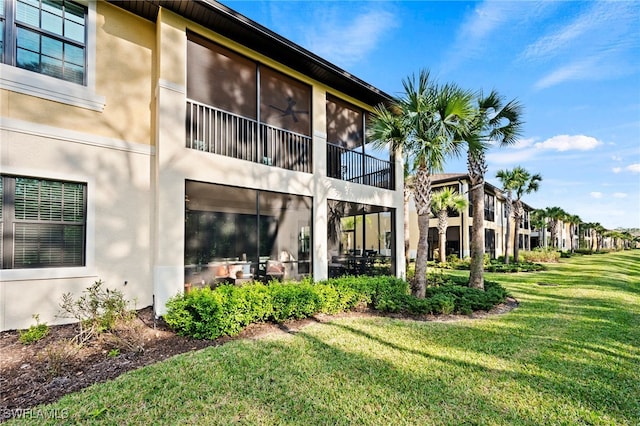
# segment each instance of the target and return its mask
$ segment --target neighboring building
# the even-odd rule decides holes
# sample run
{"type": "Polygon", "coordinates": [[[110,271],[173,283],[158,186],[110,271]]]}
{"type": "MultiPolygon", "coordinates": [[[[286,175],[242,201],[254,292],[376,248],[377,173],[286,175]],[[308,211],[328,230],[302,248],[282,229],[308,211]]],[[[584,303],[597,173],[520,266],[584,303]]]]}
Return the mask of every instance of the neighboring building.
{"type": "MultiPolygon", "coordinates": [[[[436,191],[440,188],[451,187],[464,196],[469,202],[469,207],[459,214],[450,210],[446,237],[446,255],[452,254],[462,258],[470,256],[471,229],[473,225],[472,206],[469,195],[470,180],[468,175],[463,173],[432,174],[432,191],[436,191]]],[[[506,224],[505,197],[502,190],[490,184],[485,182],[484,195],[485,199],[484,214],[485,252],[492,258],[504,256],[506,245],[506,224]]],[[[533,208],[524,202],[525,216],[519,230],[519,248],[528,251],[531,247],[531,229],[529,215],[533,208]]],[[[419,233],[417,225],[417,215],[413,203],[410,210],[410,258],[415,258],[419,233]]],[[[434,259],[434,251],[438,249],[438,219],[430,218],[428,242],[429,248],[429,259],[434,259]]],[[[515,225],[512,217],[510,239],[514,236],[515,225]]],[[[508,253],[513,256],[513,242],[508,253]]]]}
{"type": "Polygon", "coordinates": [[[79,294],[97,279],[122,292],[140,308],[154,304],[156,315],[164,314],[166,300],[182,291],[184,284],[214,279],[221,265],[255,275],[281,274],[293,278],[310,275],[319,280],[328,277],[334,256],[363,250],[387,259],[394,275],[404,276],[402,221],[402,168],[400,156],[374,150],[365,138],[366,119],[373,106],[389,100],[389,96],[326,61],[222,5],[207,1],[92,1],[28,2],[5,0],[0,3],[1,52],[0,77],[1,254],[0,287],[0,330],[29,327],[34,313],[49,324],[66,321],[55,317],[63,293],[79,294]]]}

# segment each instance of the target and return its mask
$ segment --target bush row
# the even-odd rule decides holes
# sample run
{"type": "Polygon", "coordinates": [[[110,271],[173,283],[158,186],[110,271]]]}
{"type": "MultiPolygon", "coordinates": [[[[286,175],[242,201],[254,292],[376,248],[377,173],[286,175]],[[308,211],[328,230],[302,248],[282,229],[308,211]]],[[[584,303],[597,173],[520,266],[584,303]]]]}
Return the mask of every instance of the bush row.
{"type": "Polygon", "coordinates": [[[256,283],[238,287],[227,285],[212,290],[208,288],[195,289],[184,295],[178,295],[169,300],[164,321],[179,334],[202,339],[213,339],[225,335],[235,335],[251,323],[264,321],[281,322],[291,319],[299,319],[309,317],[317,313],[336,313],[351,310],[360,305],[365,305],[384,312],[405,312],[413,314],[447,314],[456,312],[466,314],[479,310],[487,310],[506,299],[508,293],[499,284],[485,281],[485,292],[466,287],[466,279],[450,278],[441,278],[427,289],[427,299],[418,299],[410,295],[408,282],[397,278],[388,276],[370,277],[353,277],[347,276],[316,283],[309,281],[262,284],[256,283]]]}
{"type": "Polygon", "coordinates": [[[555,263],[559,261],[560,257],[560,252],[554,249],[550,248],[545,249],[537,248],[531,251],[526,251],[520,252],[520,255],[523,260],[529,262],[540,262],[555,263]]]}
{"type": "MultiPolygon", "coordinates": [[[[502,256],[497,259],[490,259],[486,253],[483,263],[485,271],[492,272],[501,272],[505,273],[512,272],[531,272],[545,270],[544,266],[527,258],[526,252],[523,253],[521,262],[515,263],[513,261],[513,256],[510,256],[511,264],[504,264],[504,256],[502,256]]],[[[447,258],[447,264],[442,264],[433,262],[429,262],[429,266],[431,266],[446,269],[469,270],[470,268],[471,258],[459,259],[456,255],[452,255],[447,258]]]]}

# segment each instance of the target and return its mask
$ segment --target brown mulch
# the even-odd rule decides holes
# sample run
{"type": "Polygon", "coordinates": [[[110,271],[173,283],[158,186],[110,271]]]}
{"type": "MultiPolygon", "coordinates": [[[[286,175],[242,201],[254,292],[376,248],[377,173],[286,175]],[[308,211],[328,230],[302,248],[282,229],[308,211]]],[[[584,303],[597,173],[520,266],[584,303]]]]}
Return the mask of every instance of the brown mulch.
{"type": "MultiPolygon", "coordinates": [[[[113,379],[128,371],[166,359],[178,354],[223,344],[234,339],[256,338],[271,333],[294,333],[311,323],[326,322],[339,317],[360,317],[383,316],[376,312],[365,310],[334,315],[319,314],[309,319],[290,321],[280,324],[261,323],[250,325],[236,337],[222,337],[211,341],[194,339],[176,335],[160,320],[154,320],[151,307],[139,311],[133,325],[125,331],[135,333],[117,341],[102,337],[80,347],[60,345],[76,335],[77,325],[51,326],[48,335],[36,343],[24,345],[19,342],[17,331],[0,332],[0,422],[11,417],[13,412],[56,401],[66,394],[78,391],[93,384],[113,379]]],[[[452,315],[432,315],[410,316],[397,314],[387,315],[396,318],[424,321],[454,321],[462,319],[479,318],[507,312],[517,307],[518,301],[509,298],[505,303],[497,306],[489,312],[476,312],[470,316],[452,315]]]]}

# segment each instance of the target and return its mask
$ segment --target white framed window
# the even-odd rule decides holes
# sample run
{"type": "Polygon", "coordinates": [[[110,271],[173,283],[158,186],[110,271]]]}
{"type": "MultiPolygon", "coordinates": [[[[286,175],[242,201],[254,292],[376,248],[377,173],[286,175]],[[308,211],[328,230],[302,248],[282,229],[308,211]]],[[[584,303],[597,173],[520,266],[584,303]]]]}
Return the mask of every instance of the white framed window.
{"type": "Polygon", "coordinates": [[[0,88],[99,111],[104,110],[105,98],[95,94],[95,41],[96,1],[46,0],[0,0],[0,88]]]}
{"type": "Polygon", "coordinates": [[[0,243],[1,269],[17,269],[83,267],[86,263],[87,185],[82,182],[63,181],[11,175],[1,175],[0,180],[0,227],[2,238],[0,243]]]}

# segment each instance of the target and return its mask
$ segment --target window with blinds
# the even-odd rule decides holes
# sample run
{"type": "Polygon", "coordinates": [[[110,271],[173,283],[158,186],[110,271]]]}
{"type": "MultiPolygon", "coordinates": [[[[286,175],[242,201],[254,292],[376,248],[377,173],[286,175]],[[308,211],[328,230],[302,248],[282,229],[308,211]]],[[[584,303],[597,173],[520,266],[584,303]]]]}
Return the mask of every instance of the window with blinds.
{"type": "Polygon", "coordinates": [[[2,215],[2,269],[36,268],[74,266],[85,266],[86,194],[86,184],[74,182],[57,181],[22,177],[2,176],[2,200],[0,204],[0,211],[2,215]]]}

